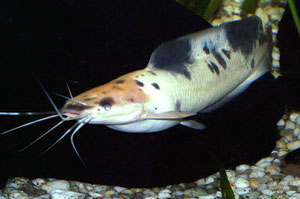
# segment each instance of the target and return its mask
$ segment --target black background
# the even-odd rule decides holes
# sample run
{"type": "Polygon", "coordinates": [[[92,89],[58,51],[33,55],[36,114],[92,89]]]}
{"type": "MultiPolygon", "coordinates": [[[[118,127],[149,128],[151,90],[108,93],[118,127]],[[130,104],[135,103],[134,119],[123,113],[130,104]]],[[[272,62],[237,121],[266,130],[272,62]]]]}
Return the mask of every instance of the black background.
{"type": "MultiPolygon", "coordinates": [[[[83,166],[73,150],[68,137],[59,142],[53,149],[43,155],[39,155],[66,131],[72,122],[66,123],[25,151],[18,153],[17,151],[28,144],[56,123],[57,120],[43,122],[0,137],[0,168],[1,186],[4,186],[8,178],[19,176],[31,178],[48,177],[77,180],[85,182],[133,187],[158,186],[183,182],[190,182],[218,171],[217,165],[210,157],[207,151],[212,151],[229,169],[243,163],[254,163],[271,152],[278,137],[276,123],[287,108],[299,109],[299,99],[296,94],[299,90],[299,38],[289,13],[281,23],[279,42],[281,48],[283,71],[286,76],[275,80],[269,74],[257,81],[243,94],[215,112],[208,114],[202,114],[196,117],[208,127],[205,131],[198,131],[181,126],[177,126],[162,132],[147,134],[133,134],[118,132],[101,125],[86,125],[75,135],[75,145],[88,166],[83,166]]],[[[47,111],[53,109],[34,78],[38,77],[48,91],[68,95],[64,81],[68,81],[74,95],[109,81],[123,74],[146,66],[151,52],[161,43],[185,34],[209,27],[207,23],[178,4],[170,0],[147,0],[81,1],[77,0],[25,1],[0,1],[0,47],[1,51],[0,58],[1,75],[0,82],[1,101],[0,111],[47,111]]],[[[21,116],[16,117],[0,116],[0,132],[40,117],[21,116]]],[[[53,95],[54,100],[60,108],[65,100],[53,95]]]]}

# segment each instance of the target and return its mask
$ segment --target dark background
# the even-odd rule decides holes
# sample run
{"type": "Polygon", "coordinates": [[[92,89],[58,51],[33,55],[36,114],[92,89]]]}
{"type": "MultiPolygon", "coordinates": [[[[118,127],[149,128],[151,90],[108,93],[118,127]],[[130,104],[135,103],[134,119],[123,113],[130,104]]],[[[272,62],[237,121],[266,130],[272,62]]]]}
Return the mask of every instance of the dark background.
{"type": "MultiPolygon", "coordinates": [[[[61,126],[24,152],[17,152],[55,124],[58,120],[46,121],[0,137],[0,168],[1,188],[8,178],[20,176],[31,178],[46,177],[77,180],[85,182],[133,187],[144,187],[159,186],[183,182],[190,182],[214,173],[218,170],[217,164],[209,157],[208,151],[213,152],[224,164],[226,168],[232,168],[243,163],[252,164],[269,154],[273,148],[278,135],[276,124],[286,109],[299,109],[299,61],[299,39],[289,12],[281,23],[279,42],[281,48],[283,72],[286,76],[274,80],[269,74],[257,81],[244,93],[222,108],[210,114],[202,114],[196,117],[208,127],[205,131],[198,131],[181,126],[177,126],[162,132],[147,134],[133,134],[118,132],[101,125],[86,125],[75,135],[75,145],[88,166],[84,167],[74,152],[68,136],[60,142],[52,149],[43,155],[39,155],[65,132],[74,123],[70,122],[61,126]]],[[[207,23],[172,0],[133,0],[95,1],[63,0],[45,1],[0,1],[0,65],[1,69],[0,88],[1,96],[0,111],[47,111],[53,109],[35,79],[37,76],[48,91],[68,95],[64,81],[68,81],[74,95],[109,81],[123,74],[146,66],[151,53],[160,43],[182,35],[209,27],[207,23]]],[[[0,132],[39,118],[28,116],[10,117],[0,116],[0,132]]],[[[51,95],[59,108],[64,104],[64,99],[51,95]]]]}

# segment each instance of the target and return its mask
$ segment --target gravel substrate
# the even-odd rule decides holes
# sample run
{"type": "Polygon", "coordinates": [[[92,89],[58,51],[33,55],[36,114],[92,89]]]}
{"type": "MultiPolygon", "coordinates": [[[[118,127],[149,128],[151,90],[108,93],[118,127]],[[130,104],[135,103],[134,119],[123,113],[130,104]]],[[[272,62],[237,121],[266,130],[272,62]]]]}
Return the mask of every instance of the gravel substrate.
{"type": "MultiPolygon", "coordinates": [[[[124,199],[139,198],[155,199],[156,198],[165,198],[186,199],[193,198],[206,199],[221,198],[219,173],[217,173],[191,183],[183,183],[164,187],[148,188],[127,188],[115,186],[96,185],[85,183],[47,178],[47,179],[40,178],[31,180],[22,178],[15,178],[8,181],[5,189],[0,192],[0,198],[42,198],[63,199],[74,198],[120,198],[124,199]]],[[[287,165],[282,164],[285,156],[290,152],[300,148],[300,112],[292,112],[284,115],[277,125],[280,132],[281,138],[277,141],[276,146],[269,156],[262,159],[254,165],[249,165],[243,164],[236,167],[235,170],[226,170],[231,185],[237,198],[241,195],[248,199],[265,199],[269,198],[292,199],[300,198],[300,178],[287,174],[289,173],[287,165]]],[[[273,40],[276,45],[276,37],[278,30],[278,24],[284,12],[285,0],[262,0],[255,14],[262,18],[264,25],[272,24],[273,40]]],[[[232,0],[230,1],[224,1],[224,3],[218,12],[217,17],[212,22],[213,26],[224,22],[241,18],[241,6],[244,0],[232,0]]],[[[275,47],[273,53],[273,66],[272,70],[275,77],[279,75],[278,71],[279,67],[279,49],[275,47]]]]}

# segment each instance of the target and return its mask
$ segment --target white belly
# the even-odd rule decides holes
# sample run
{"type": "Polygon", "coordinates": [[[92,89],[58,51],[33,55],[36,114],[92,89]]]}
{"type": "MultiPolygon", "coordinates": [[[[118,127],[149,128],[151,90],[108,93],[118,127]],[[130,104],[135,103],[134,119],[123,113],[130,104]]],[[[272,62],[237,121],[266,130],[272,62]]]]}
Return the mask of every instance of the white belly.
{"type": "Polygon", "coordinates": [[[129,133],[148,133],[162,131],[169,128],[174,126],[180,123],[180,120],[141,120],[143,121],[139,121],[132,123],[127,124],[111,125],[106,125],[106,126],[115,130],[121,131],[129,133]]]}

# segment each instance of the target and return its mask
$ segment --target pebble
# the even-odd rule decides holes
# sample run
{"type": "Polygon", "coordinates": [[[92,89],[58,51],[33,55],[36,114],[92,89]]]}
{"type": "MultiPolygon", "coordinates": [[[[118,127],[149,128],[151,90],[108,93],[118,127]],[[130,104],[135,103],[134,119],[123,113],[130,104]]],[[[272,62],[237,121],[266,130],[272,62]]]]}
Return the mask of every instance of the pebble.
{"type": "Polygon", "coordinates": [[[254,188],[257,188],[261,185],[260,182],[256,179],[253,178],[249,180],[249,185],[254,188]]]}
{"type": "Polygon", "coordinates": [[[300,140],[295,140],[297,141],[294,141],[287,143],[287,148],[290,150],[294,150],[300,148],[300,140]]]}
{"type": "Polygon", "coordinates": [[[56,189],[64,190],[66,191],[70,189],[70,183],[68,181],[64,180],[57,180],[55,181],[50,181],[43,185],[42,184],[42,189],[46,190],[48,193],[53,190],[56,189]]]}
{"type": "Polygon", "coordinates": [[[265,189],[260,192],[263,193],[265,195],[269,196],[273,196],[274,192],[273,191],[268,189],[265,189]]]}
{"type": "Polygon", "coordinates": [[[236,188],[242,189],[248,187],[249,185],[249,181],[247,179],[240,177],[235,180],[235,184],[236,188]]]}
{"type": "Polygon", "coordinates": [[[293,121],[288,120],[285,125],[285,129],[289,129],[293,130],[296,126],[295,127],[295,123],[291,122],[293,121]]]}
{"type": "Polygon", "coordinates": [[[298,115],[295,120],[296,124],[300,126],[300,115],[298,115]]]}
{"type": "Polygon", "coordinates": [[[12,199],[29,199],[29,196],[25,193],[22,191],[17,190],[13,190],[9,195],[9,198],[12,199]]]}
{"type": "Polygon", "coordinates": [[[51,199],[83,199],[85,195],[84,194],[71,191],[66,191],[58,189],[53,189],[52,191],[51,189],[50,196],[51,194],[51,199]]]}
{"type": "Polygon", "coordinates": [[[171,198],[171,193],[170,195],[171,191],[166,189],[165,189],[161,191],[160,191],[158,195],[158,198],[160,199],[167,198],[171,198]]]}
{"type": "Polygon", "coordinates": [[[250,165],[244,164],[237,166],[235,170],[240,173],[241,173],[249,169],[250,169],[250,165]]]}

